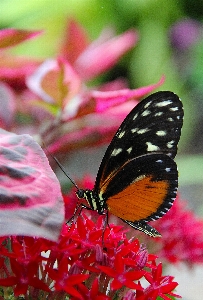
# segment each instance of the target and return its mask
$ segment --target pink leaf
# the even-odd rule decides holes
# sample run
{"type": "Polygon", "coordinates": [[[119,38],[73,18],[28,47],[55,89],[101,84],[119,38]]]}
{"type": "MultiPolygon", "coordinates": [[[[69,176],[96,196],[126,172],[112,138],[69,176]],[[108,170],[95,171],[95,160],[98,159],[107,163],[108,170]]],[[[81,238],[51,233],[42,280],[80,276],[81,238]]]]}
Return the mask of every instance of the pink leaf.
{"type": "Polygon", "coordinates": [[[60,233],[61,226],[64,220],[64,205],[59,183],[55,175],[51,169],[45,154],[37,143],[33,139],[30,135],[17,135],[0,129],[0,221],[1,235],[25,235],[42,237],[56,241],[60,233]]]}
{"type": "Polygon", "coordinates": [[[132,48],[137,43],[138,39],[138,34],[134,29],[129,30],[122,34],[105,41],[100,42],[101,38],[90,44],[82,53],[78,58],[75,63],[75,67],[78,72],[83,79],[88,80],[104,72],[113,66],[119,59],[123,55],[132,48]]]}
{"type": "Polygon", "coordinates": [[[40,97],[46,102],[56,104],[60,107],[64,107],[68,101],[76,95],[79,91],[81,87],[81,83],[80,79],[74,70],[68,62],[64,59],[60,59],[56,60],[46,60],[27,80],[27,84],[31,91],[32,91],[40,97]]]}
{"type": "Polygon", "coordinates": [[[16,29],[8,28],[10,29],[6,29],[0,30],[0,49],[14,46],[28,39],[32,38],[41,33],[41,31],[32,31],[16,29]]]}
{"type": "Polygon", "coordinates": [[[104,91],[106,92],[100,91],[92,91],[89,93],[91,98],[95,99],[96,107],[96,111],[99,112],[103,111],[110,107],[115,106],[129,100],[134,99],[139,99],[149,93],[150,93],[164,83],[165,78],[163,75],[158,82],[154,84],[140,88],[131,90],[129,89],[125,89],[114,91],[104,91]]]}
{"type": "Polygon", "coordinates": [[[70,62],[69,63],[73,65],[75,61],[78,57],[87,47],[89,43],[87,34],[84,29],[77,21],[73,19],[69,19],[68,22],[66,29],[65,27],[65,32],[64,39],[63,39],[60,51],[62,57],[63,57],[70,62]]]}
{"type": "Polygon", "coordinates": [[[4,52],[0,52],[0,79],[5,82],[9,84],[18,94],[21,90],[26,88],[25,83],[25,78],[34,72],[41,62],[41,60],[37,59],[23,57],[17,56],[12,56],[4,52]]]}

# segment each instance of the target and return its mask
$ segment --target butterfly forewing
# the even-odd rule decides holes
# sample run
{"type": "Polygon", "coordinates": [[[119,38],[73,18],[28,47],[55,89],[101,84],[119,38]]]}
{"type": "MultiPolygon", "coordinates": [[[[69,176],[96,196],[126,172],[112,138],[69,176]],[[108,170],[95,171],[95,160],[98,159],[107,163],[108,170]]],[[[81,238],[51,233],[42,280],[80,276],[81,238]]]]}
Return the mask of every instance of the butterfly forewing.
{"type": "Polygon", "coordinates": [[[99,193],[99,192],[103,185],[106,185],[106,181],[110,179],[127,161],[145,154],[152,153],[162,153],[174,158],[177,152],[177,145],[180,138],[181,129],[183,121],[183,111],[182,104],[178,96],[171,92],[165,91],[167,92],[158,92],[149,96],[138,104],[128,115],[124,120],[106,151],[98,172],[94,190],[99,193]]]}

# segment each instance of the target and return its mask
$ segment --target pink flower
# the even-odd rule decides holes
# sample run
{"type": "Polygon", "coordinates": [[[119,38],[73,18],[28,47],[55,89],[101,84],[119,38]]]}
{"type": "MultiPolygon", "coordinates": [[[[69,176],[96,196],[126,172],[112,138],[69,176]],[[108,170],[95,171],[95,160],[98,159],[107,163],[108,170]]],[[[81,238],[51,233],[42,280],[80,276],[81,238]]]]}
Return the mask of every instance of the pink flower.
{"type": "Polygon", "coordinates": [[[190,266],[195,263],[203,263],[203,220],[197,217],[191,210],[187,208],[187,202],[182,200],[178,197],[171,209],[164,217],[156,222],[156,227],[160,233],[162,231],[162,238],[156,240],[158,248],[157,254],[171,263],[183,262],[190,266]]]}

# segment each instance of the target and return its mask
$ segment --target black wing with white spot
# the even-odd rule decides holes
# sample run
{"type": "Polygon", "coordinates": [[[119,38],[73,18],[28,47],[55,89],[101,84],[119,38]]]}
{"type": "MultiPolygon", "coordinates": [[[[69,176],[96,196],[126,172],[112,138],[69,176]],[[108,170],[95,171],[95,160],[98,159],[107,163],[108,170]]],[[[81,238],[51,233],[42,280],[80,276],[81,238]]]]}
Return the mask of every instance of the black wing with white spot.
{"type": "Polygon", "coordinates": [[[182,103],[177,95],[168,91],[161,91],[153,94],[141,101],[127,116],[122,123],[108,147],[104,156],[98,172],[94,190],[99,192],[105,180],[107,180],[128,161],[140,156],[151,153],[162,153],[174,158],[177,152],[177,145],[180,138],[181,130],[183,122],[183,110],[182,103]]]}

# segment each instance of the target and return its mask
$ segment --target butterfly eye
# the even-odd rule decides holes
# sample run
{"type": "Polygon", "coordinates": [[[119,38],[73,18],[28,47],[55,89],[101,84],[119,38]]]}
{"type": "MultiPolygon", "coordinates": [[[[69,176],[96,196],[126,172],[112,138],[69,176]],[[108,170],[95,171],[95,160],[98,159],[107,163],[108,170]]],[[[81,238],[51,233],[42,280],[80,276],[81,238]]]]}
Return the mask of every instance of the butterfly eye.
{"type": "Polygon", "coordinates": [[[85,191],[81,189],[78,189],[76,192],[76,194],[78,197],[80,199],[85,197],[85,191]]]}

